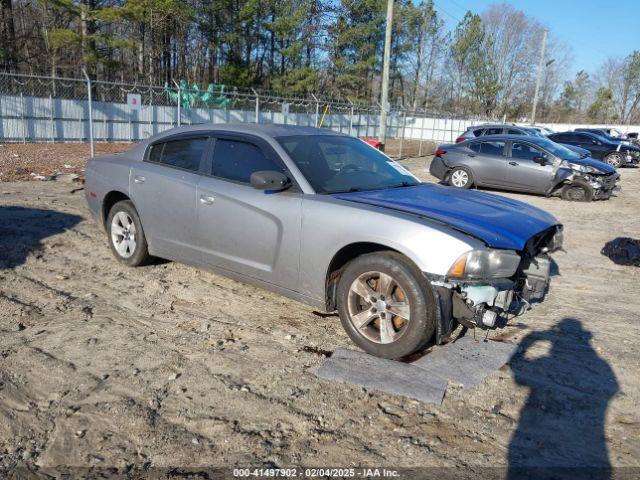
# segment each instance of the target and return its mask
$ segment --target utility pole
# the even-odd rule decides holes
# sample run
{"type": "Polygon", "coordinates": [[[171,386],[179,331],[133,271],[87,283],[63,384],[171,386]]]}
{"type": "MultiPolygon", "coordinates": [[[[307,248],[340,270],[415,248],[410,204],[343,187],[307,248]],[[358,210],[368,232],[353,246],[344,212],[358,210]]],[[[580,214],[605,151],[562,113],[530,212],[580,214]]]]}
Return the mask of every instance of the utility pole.
{"type": "Polygon", "coordinates": [[[541,49],[540,54],[540,58],[537,75],[535,90],[532,109],[531,118],[531,124],[535,125],[535,121],[537,105],[539,90],[544,67],[545,69],[544,60],[545,50],[547,35],[547,31],[544,29],[543,33],[541,49]]]}
{"type": "Polygon", "coordinates": [[[389,111],[388,93],[389,81],[389,70],[390,58],[391,40],[393,17],[393,0],[388,0],[387,6],[384,53],[383,64],[383,69],[381,93],[381,110],[380,119],[379,140],[381,143],[381,149],[384,150],[386,135],[387,116],[389,111]]]}

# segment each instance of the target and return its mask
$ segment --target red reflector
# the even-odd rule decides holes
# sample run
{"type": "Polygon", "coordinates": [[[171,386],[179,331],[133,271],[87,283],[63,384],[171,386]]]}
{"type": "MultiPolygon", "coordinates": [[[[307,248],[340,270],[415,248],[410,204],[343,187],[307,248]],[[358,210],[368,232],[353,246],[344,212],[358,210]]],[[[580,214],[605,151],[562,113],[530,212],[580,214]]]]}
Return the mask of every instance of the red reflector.
{"type": "Polygon", "coordinates": [[[90,192],[90,196],[94,198],[98,197],[97,196],[95,192],[90,192]]]}
{"type": "Polygon", "coordinates": [[[455,141],[455,143],[460,143],[465,141],[466,139],[462,137],[458,137],[455,141]]]}
{"type": "Polygon", "coordinates": [[[438,156],[445,154],[447,152],[444,150],[436,150],[435,155],[438,156]]]}

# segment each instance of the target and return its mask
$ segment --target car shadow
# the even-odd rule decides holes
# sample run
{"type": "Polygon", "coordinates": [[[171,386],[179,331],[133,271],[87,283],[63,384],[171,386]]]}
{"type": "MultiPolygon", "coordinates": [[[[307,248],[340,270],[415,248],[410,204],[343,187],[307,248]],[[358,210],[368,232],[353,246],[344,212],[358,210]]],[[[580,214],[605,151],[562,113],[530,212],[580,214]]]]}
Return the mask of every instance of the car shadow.
{"type": "Polygon", "coordinates": [[[72,228],[81,221],[83,217],[53,210],[22,207],[16,206],[0,206],[0,270],[14,268],[24,263],[29,255],[39,253],[42,248],[42,241],[46,238],[63,232],[72,228]]]}
{"type": "Polygon", "coordinates": [[[510,442],[508,454],[508,479],[546,478],[581,479],[606,479],[611,477],[611,468],[605,435],[605,417],[609,401],[620,389],[615,375],[608,363],[599,356],[590,344],[591,334],[578,319],[565,318],[548,330],[529,333],[521,342],[518,351],[510,361],[510,366],[518,384],[529,388],[529,396],[521,410],[518,423],[510,442]],[[534,346],[543,348],[534,352],[534,346]]]}

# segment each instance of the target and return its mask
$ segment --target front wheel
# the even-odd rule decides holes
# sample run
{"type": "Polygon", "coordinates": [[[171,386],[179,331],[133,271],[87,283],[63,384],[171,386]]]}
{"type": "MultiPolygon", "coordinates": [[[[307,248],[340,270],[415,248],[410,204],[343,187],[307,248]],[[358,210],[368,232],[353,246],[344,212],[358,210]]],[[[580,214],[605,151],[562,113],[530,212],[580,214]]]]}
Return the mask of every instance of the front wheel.
{"type": "Polygon", "coordinates": [[[562,190],[561,195],[564,200],[573,201],[589,202],[589,201],[593,200],[593,190],[588,184],[578,183],[573,183],[565,186],[562,190]]]}
{"type": "Polygon", "coordinates": [[[148,264],[152,258],[148,252],[148,247],[140,219],[138,214],[132,202],[125,200],[116,203],[111,209],[107,218],[107,228],[111,249],[114,255],[120,262],[133,267],[148,264]]]}
{"type": "Polygon", "coordinates": [[[338,309],[342,325],[354,343],[368,353],[380,357],[391,359],[399,358],[412,354],[424,346],[434,334],[436,322],[436,299],[430,285],[414,265],[401,255],[394,252],[365,254],[350,262],[339,280],[337,293],[338,309]]]}
{"type": "Polygon", "coordinates": [[[470,171],[464,168],[460,167],[456,167],[449,173],[449,185],[458,188],[464,189],[468,189],[472,186],[473,182],[473,177],[470,171]]]}
{"type": "Polygon", "coordinates": [[[618,152],[614,152],[609,154],[604,159],[607,164],[615,168],[618,168],[622,166],[624,162],[624,158],[622,154],[618,152]]]}

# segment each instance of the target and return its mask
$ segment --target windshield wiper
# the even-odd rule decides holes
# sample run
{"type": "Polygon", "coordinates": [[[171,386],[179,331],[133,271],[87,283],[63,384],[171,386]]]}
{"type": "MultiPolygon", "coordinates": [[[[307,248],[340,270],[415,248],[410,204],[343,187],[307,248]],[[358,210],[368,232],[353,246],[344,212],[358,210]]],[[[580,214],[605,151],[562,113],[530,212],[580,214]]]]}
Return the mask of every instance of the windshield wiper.
{"type": "Polygon", "coordinates": [[[324,192],[327,194],[333,194],[348,193],[359,192],[363,191],[363,189],[359,187],[350,187],[352,188],[341,190],[332,191],[328,192],[324,192]]]}
{"type": "Polygon", "coordinates": [[[391,185],[392,186],[382,187],[385,188],[398,188],[414,186],[420,185],[420,183],[416,183],[404,181],[399,184],[391,185]]]}

